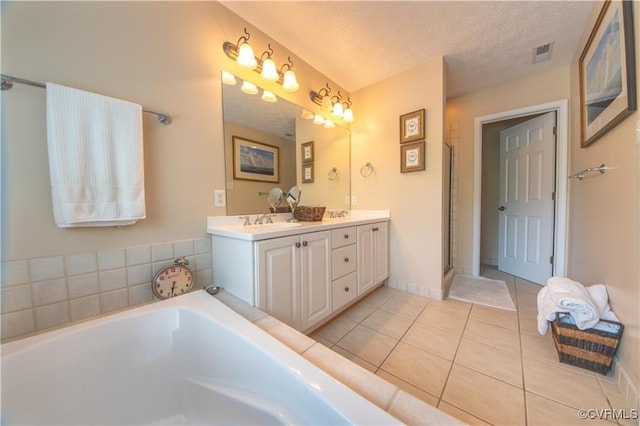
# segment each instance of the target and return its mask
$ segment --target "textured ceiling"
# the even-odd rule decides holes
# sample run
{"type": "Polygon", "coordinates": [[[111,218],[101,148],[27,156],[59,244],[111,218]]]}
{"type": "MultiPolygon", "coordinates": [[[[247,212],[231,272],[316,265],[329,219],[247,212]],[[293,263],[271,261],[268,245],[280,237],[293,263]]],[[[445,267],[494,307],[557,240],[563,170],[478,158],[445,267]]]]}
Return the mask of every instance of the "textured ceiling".
{"type": "Polygon", "coordinates": [[[357,90],[418,65],[435,56],[444,56],[447,67],[447,98],[467,93],[505,81],[515,79],[570,63],[596,1],[578,1],[221,1],[226,6],[350,92],[357,90]],[[533,49],[538,45],[554,41],[551,60],[532,65],[533,49]]]}

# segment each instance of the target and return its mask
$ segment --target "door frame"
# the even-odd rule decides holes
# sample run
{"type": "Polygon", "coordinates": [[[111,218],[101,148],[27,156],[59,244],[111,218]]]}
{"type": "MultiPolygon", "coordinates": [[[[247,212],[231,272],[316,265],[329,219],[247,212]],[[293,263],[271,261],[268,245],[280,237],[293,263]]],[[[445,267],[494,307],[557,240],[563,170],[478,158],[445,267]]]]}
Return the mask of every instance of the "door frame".
{"type": "Polygon", "coordinates": [[[556,195],[554,216],[555,222],[553,275],[564,276],[566,269],[567,229],[567,201],[568,151],[568,100],[562,100],[496,113],[475,118],[474,127],[474,177],[473,200],[472,249],[472,275],[480,276],[481,213],[482,167],[482,125],[490,123],[530,115],[549,112],[556,112],[556,124],[557,128],[556,143],[556,177],[555,191],[556,195]]]}

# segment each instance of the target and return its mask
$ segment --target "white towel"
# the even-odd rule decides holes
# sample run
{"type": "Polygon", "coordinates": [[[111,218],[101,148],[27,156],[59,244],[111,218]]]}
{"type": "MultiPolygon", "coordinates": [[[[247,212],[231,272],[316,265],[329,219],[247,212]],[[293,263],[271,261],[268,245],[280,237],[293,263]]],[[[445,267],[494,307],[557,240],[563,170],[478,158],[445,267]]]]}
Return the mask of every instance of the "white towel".
{"type": "Polygon", "coordinates": [[[600,320],[600,313],[598,308],[592,299],[589,292],[582,284],[564,277],[552,277],[547,281],[547,285],[540,290],[537,297],[538,307],[538,330],[540,334],[546,334],[548,327],[548,321],[553,321],[556,316],[556,312],[565,312],[570,313],[579,329],[582,330],[593,327],[600,320]]]}
{"type": "Polygon", "coordinates": [[[142,107],[136,104],[47,82],[47,134],[54,219],[58,227],[93,226],[116,226],[129,225],[146,217],[145,208],[142,126],[142,107]]]}

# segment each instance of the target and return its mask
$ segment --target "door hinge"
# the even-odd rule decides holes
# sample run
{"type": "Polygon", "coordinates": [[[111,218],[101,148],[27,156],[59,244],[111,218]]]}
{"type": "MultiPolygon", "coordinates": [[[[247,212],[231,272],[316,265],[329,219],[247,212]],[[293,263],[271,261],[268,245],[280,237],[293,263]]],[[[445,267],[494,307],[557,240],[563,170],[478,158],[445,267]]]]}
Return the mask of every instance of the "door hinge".
{"type": "Polygon", "coordinates": [[[552,201],[556,201],[556,193],[554,190],[551,195],[552,201]]]}
{"type": "Polygon", "coordinates": [[[553,129],[553,135],[556,136],[557,136],[557,126],[554,126],[553,129]]]}
{"type": "Polygon", "coordinates": [[[550,256],[550,264],[553,265],[554,263],[554,256],[550,256]]]}

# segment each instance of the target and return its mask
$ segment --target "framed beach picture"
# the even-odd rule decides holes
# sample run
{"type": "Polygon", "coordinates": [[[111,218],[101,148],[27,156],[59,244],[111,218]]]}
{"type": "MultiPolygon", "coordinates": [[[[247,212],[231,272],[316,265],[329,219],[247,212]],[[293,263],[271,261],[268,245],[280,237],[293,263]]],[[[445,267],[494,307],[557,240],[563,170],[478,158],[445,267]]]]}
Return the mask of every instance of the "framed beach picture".
{"type": "Polygon", "coordinates": [[[314,167],[313,163],[309,163],[307,164],[302,164],[302,183],[313,183],[314,181],[314,167]]]}
{"type": "Polygon", "coordinates": [[[400,144],[405,143],[425,139],[425,109],[421,109],[410,113],[404,114],[400,116],[400,144]]]}
{"type": "Polygon", "coordinates": [[[309,163],[314,161],[314,143],[315,142],[312,141],[301,144],[301,159],[302,163],[309,163]]]}
{"type": "Polygon", "coordinates": [[[233,156],[233,167],[234,179],[270,182],[279,183],[279,148],[274,146],[250,140],[236,136],[232,136],[233,156]]]}
{"type": "Polygon", "coordinates": [[[425,141],[418,141],[420,142],[409,143],[401,145],[401,173],[411,172],[425,170],[425,141]]]}
{"type": "Polygon", "coordinates": [[[635,56],[633,36],[632,2],[615,0],[605,2],[579,60],[581,116],[581,147],[587,147],[605,134],[636,110],[636,83],[635,56]]]}

